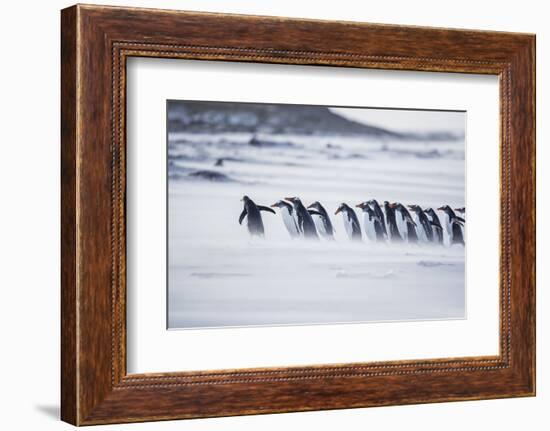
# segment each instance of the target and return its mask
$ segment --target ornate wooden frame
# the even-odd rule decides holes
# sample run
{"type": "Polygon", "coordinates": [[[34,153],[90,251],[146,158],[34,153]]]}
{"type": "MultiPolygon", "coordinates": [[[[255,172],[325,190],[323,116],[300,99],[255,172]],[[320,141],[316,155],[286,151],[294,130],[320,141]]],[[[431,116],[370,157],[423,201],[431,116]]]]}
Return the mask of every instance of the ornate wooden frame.
{"type": "Polygon", "coordinates": [[[535,35],[261,17],[79,5],[62,10],[61,44],[62,48],[62,183],[62,382],[61,419],[77,425],[375,406],[535,395],[535,35]],[[492,74],[500,76],[501,136],[501,182],[500,355],[493,357],[468,357],[413,361],[342,364],[320,366],[128,375],[125,364],[125,90],[126,58],[136,56],[233,61],[492,74]]]}

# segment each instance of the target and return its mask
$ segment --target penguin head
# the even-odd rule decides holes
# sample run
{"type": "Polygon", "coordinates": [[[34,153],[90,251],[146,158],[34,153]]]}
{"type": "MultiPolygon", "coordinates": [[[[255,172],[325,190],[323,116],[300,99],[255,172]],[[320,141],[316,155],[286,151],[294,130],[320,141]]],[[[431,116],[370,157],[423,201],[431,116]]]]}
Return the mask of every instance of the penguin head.
{"type": "Polygon", "coordinates": [[[400,213],[406,215],[408,214],[408,211],[404,205],[398,202],[395,202],[390,205],[390,206],[400,213]]]}
{"type": "Polygon", "coordinates": [[[297,197],[285,197],[284,199],[288,201],[293,203],[297,203],[301,202],[299,198],[297,197]]]}
{"type": "Polygon", "coordinates": [[[315,201],[306,208],[311,209],[320,210],[322,206],[321,205],[318,201],[315,201]]]}
{"type": "Polygon", "coordinates": [[[335,212],[335,215],[339,213],[339,212],[346,211],[347,213],[348,208],[349,208],[347,204],[345,203],[341,203],[335,212]]]}
{"type": "Polygon", "coordinates": [[[366,202],[366,203],[372,207],[374,208],[374,207],[379,204],[378,203],[376,199],[372,199],[366,202]]]}
{"type": "Polygon", "coordinates": [[[371,201],[367,201],[369,202],[363,202],[356,205],[354,206],[361,209],[364,211],[366,211],[371,208],[370,207],[369,205],[371,201]]]}
{"type": "Polygon", "coordinates": [[[357,204],[356,207],[361,208],[363,212],[367,213],[370,217],[375,217],[375,213],[374,209],[370,206],[368,202],[362,202],[364,203],[357,204]]]}
{"type": "Polygon", "coordinates": [[[416,213],[418,213],[422,212],[422,208],[418,205],[414,204],[410,205],[408,205],[408,208],[416,213]]]}
{"type": "Polygon", "coordinates": [[[281,208],[289,205],[289,204],[281,200],[280,200],[270,206],[273,208],[281,208]]]}
{"type": "Polygon", "coordinates": [[[437,209],[445,212],[445,213],[450,215],[455,214],[449,205],[445,205],[440,207],[437,209]]]}
{"type": "Polygon", "coordinates": [[[241,200],[242,201],[246,203],[247,202],[251,201],[251,199],[246,195],[244,195],[241,200]]]}

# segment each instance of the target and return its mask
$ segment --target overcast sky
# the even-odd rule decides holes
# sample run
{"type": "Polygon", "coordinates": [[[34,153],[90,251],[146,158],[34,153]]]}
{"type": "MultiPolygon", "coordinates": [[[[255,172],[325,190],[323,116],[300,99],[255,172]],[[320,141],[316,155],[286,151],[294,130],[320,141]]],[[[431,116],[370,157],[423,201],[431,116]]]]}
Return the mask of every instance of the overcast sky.
{"type": "Polygon", "coordinates": [[[393,131],[402,132],[452,132],[458,134],[465,134],[466,112],[440,111],[425,111],[405,110],[383,109],[359,108],[330,108],[334,113],[359,122],[388,129],[393,131]]]}

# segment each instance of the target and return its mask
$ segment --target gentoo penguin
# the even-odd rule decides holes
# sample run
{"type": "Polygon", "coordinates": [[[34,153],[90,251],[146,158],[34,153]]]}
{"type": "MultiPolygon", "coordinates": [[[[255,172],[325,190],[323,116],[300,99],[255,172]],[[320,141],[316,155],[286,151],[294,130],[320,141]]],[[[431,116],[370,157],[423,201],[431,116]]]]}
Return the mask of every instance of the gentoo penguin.
{"type": "Polygon", "coordinates": [[[299,237],[301,233],[298,227],[296,219],[294,216],[294,210],[292,205],[280,199],[279,201],[270,206],[273,208],[279,208],[286,228],[292,238],[299,237]]]}
{"type": "Polygon", "coordinates": [[[256,205],[248,196],[245,196],[240,200],[244,202],[244,208],[239,218],[239,224],[242,224],[243,219],[247,216],[247,224],[248,230],[251,235],[264,236],[264,228],[261,216],[260,211],[266,211],[271,212],[275,215],[275,211],[268,207],[256,205]]]}
{"type": "Polygon", "coordinates": [[[416,224],[412,218],[408,210],[400,203],[394,203],[390,205],[395,209],[395,216],[398,230],[402,238],[406,241],[410,243],[415,243],[419,240],[416,231],[416,224]]]}
{"type": "Polygon", "coordinates": [[[292,202],[299,230],[305,238],[318,239],[318,234],[312,217],[301,201],[298,197],[286,197],[285,200],[292,202]]]}
{"type": "Polygon", "coordinates": [[[428,208],[424,210],[433,228],[434,238],[434,242],[441,244],[443,244],[443,228],[441,224],[438,215],[432,208],[428,208]]]}
{"type": "Polygon", "coordinates": [[[382,221],[376,213],[374,209],[369,205],[369,202],[364,202],[355,206],[361,208],[363,212],[363,223],[365,232],[369,240],[375,242],[380,241],[384,241],[386,237],[383,228],[382,221]]]}
{"type": "Polygon", "coordinates": [[[362,237],[360,225],[357,217],[354,210],[346,204],[342,203],[336,210],[335,215],[342,211],[344,225],[349,238],[352,240],[356,240],[361,241],[362,237]]]}
{"type": "Polygon", "coordinates": [[[318,232],[320,233],[322,237],[329,239],[334,239],[334,229],[328,214],[324,207],[317,201],[307,207],[307,208],[312,216],[318,232]]]}
{"type": "Polygon", "coordinates": [[[381,208],[376,199],[372,199],[367,202],[368,205],[373,209],[375,214],[379,219],[381,223],[384,234],[387,238],[388,234],[384,218],[384,214],[381,208]]]}
{"type": "Polygon", "coordinates": [[[419,240],[426,243],[433,242],[434,236],[433,228],[431,223],[427,216],[419,205],[407,205],[412,212],[412,217],[418,229],[417,231],[419,240]]]}
{"type": "Polygon", "coordinates": [[[403,239],[400,234],[397,226],[395,210],[388,201],[384,201],[384,210],[385,208],[387,226],[389,233],[388,237],[391,242],[401,242],[403,239]]]}
{"type": "Polygon", "coordinates": [[[449,205],[445,205],[437,209],[444,212],[445,216],[445,221],[448,237],[448,244],[451,246],[457,244],[465,245],[463,233],[462,228],[465,221],[463,218],[457,216],[449,205]]]}

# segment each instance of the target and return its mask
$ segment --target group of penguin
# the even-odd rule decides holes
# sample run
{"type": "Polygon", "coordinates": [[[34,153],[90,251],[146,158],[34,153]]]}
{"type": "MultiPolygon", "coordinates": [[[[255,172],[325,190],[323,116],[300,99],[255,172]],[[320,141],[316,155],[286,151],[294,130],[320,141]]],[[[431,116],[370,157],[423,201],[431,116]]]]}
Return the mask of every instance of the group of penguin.
{"type": "MultiPolygon", "coordinates": [[[[444,225],[442,225],[436,211],[431,208],[422,209],[419,205],[408,205],[408,209],[403,204],[384,201],[382,209],[377,200],[373,199],[356,205],[363,213],[363,227],[367,238],[374,242],[409,243],[430,243],[450,246],[456,244],[464,246],[465,207],[452,209],[448,204],[438,208],[444,214],[444,225]]],[[[335,231],[328,213],[324,207],[317,201],[306,207],[298,197],[287,197],[267,207],[255,203],[247,195],[242,200],[244,207],[239,218],[240,225],[245,218],[249,233],[253,236],[264,236],[264,228],[261,211],[276,213],[273,208],[278,208],[282,216],[283,222],[291,237],[300,237],[318,240],[320,236],[329,240],[333,240],[335,231]]],[[[362,229],[355,210],[345,203],[341,203],[333,214],[341,213],[346,232],[350,240],[362,241],[362,229]]]]}

